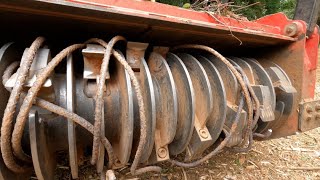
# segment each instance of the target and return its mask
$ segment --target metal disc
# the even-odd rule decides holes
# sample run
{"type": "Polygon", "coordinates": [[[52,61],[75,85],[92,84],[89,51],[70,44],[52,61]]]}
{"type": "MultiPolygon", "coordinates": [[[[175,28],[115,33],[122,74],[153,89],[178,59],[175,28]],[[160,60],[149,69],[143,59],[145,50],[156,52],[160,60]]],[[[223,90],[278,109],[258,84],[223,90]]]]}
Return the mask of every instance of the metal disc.
{"type": "Polygon", "coordinates": [[[212,143],[212,139],[209,131],[207,127],[207,122],[211,119],[210,115],[213,109],[213,101],[212,90],[208,76],[204,68],[199,61],[192,56],[188,54],[182,53],[178,55],[181,59],[185,65],[190,75],[195,94],[195,123],[194,128],[195,126],[195,131],[193,131],[193,134],[188,146],[186,160],[190,160],[196,157],[200,154],[205,150],[203,147],[208,147],[208,145],[212,143]]]}
{"type": "Polygon", "coordinates": [[[197,58],[204,68],[209,78],[212,90],[212,96],[214,97],[213,104],[213,109],[210,115],[209,116],[210,118],[208,122],[207,121],[207,126],[211,135],[213,142],[217,140],[222,130],[223,125],[225,121],[227,108],[226,95],[224,84],[220,74],[216,67],[213,64],[213,63],[206,58],[202,56],[200,57],[201,56],[197,57],[197,58]]]}
{"type": "Polygon", "coordinates": [[[183,152],[187,146],[191,138],[193,131],[194,127],[195,109],[195,97],[191,79],[186,67],[183,63],[179,57],[171,53],[167,53],[167,61],[173,76],[177,91],[178,109],[178,117],[177,128],[175,137],[173,141],[169,146],[170,154],[175,155],[179,154],[183,152]]]}
{"type": "Polygon", "coordinates": [[[132,147],[133,135],[133,106],[132,91],[131,82],[128,74],[122,65],[118,61],[113,59],[110,62],[109,70],[111,79],[107,80],[106,90],[105,109],[105,133],[112,145],[116,157],[115,168],[118,168],[126,165],[129,160],[131,152],[132,147]]]}
{"type": "Polygon", "coordinates": [[[213,144],[217,140],[221,133],[225,122],[227,107],[226,96],[224,87],[223,82],[218,71],[214,66],[207,58],[200,56],[195,56],[199,61],[205,70],[205,71],[208,76],[211,87],[212,97],[214,97],[213,103],[213,107],[211,113],[208,118],[206,125],[211,136],[211,140],[204,142],[198,140],[197,138],[193,137],[189,145],[189,150],[192,154],[187,160],[195,159],[201,156],[203,152],[213,144]]]}
{"type": "MultiPolygon", "coordinates": [[[[147,142],[142,154],[141,159],[141,163],[143,163],[147,161],[150,156],[154,146],[154,137],[156,126],[156,107],[155,100],[154,89],[150,72],[146,62],[144,59],[141,59],[140,66],[140,82],[141,86],[140,87],[142,92],[145,108],[145,115],[148,121],[147,126],[147,142]]],[[[140,121],[140,117],[138,117],[136,121],[140,121]]],[[[137,135],[140,135],[140,129],[139,132],[137,135]]],[[[139,127],[141,126],[137,127],[135,128],[141,128],[139,127]]]]}
{"type": "Polygon", "coordinates": [[[236,78],[229,68],[222,62],[212,55],[209,55],[205,57],[207,58],[207,59],[214,64],[214,65],[218,70],[220,74],[224,84],[226,93],[227,100],[231,103],[235,103],[238,101],[239,87],[238,83],[236,78]]]}
{"type": "Polygon", "coordinates": [[[188,54],[182,53],[180,53],[176,55],[178,55],[186,66],[191,78],[193,87],[194,87],[195,97],[196,110],[195,112],[198,119],[201,127],[205,126],[208,119],[208,117],[212,110],[213,104],[213,99],[209,79],[204,69],[197,59],[196,59],[192,56],[188,54]]]}
{"type": "Polygon", "coordinates": [[[29,114],[29,122],[30,144],[33,164],[36,175],[38,179],[42,180],[47,179],[45,180],[54,179],[54,173],[56,164],[55,159],[54,152],[50,151],[53,149],[50,146],[49,142],[47,140],[48,135],[47,135],[45,126],[46,126],[45,122],[44,121],[39,119],[38,114],[35,110],[31,110],[29,114]]]}
{"type": "Polygon", "coordinates": [[[160,54],[153,52],[148,59],[148,63],[154,86],[156,105],[156,124],[155,141],[155,145],[157,156],[157,160],[165,160],[169,158],[168,145],[172,142],[174,138],[176,133],[177,123],[177,98],[176,89],[173,77],[166,61],[160,54]],[[161,154],[159,154],[159,150],[161,150],[161,154]]]}
{"type": "MultiPolygon", "coordinates": [[[[75,123],[71,120],[68,119],[68,135],[69,155],[69,161],[72,177],[74,179],[78,178],[78,162],[77,153],[76,136],[76,132],[75,127],[76,127],[75,123]]],[[[67,71],[66,75],[67,83],[67,100],[66,98],[67,104],[67,109],[72,112],[74,112],[74,83],[73,64],[73,59],[72,54],[71,54],[67,56],[67,71]]]]}
{"type": "Polygon", "coordinates": [[[240,67],[241,67],[241,68],[246,75],[250,83],[251,84],[255,84],[256,80],[253,74],[253,71],[250,65],[245,61],[239,58],[235,57],[230,57],[232,58],[228,58],[230,59],[234,62],[240,67]]]}
{"type": "MultiPolygon", "coordinates": [[[[225,88],[227,101],[227,108],[226,117],[224,125],[223,130],[226,136],[230,134],[229,133],[237,111],[237,104],[239,103],[240,87],[237,80],[235,76],[227,66],[213,55],[208,55],[207,58],[218,70],[220,74],[225,88]]],[[[234,134],[231,138],[227,145],[228,146],[230,147],[238,144],[241,143],[242,139],[242,134],[243,130],[246,125],[246,119],[247,113],[244,111],[242,111],[240,117],[238,125],[236,130],[234,134]]]]}

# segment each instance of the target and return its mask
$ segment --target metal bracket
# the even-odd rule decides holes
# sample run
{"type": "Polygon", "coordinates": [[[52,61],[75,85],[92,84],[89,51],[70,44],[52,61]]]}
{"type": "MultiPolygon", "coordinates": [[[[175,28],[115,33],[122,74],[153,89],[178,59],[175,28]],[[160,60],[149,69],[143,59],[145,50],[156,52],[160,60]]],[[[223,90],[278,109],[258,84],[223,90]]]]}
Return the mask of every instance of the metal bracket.
{"type": "MultiPolygon", "coordinates": [[[[246,122],[247,116],[247,112],[243,110],[242,110],[240,114],[240,118],[236,130],[227,144],[227,147],[230,147],[238,145],[242,142],[242,137],[244,129],[245,128],[247,124],[246,122]]],[[[238,108],[238,106],[237,105],[233,105],[228,103],[227,106],[227,116],[226,123],[223,129],[224,133],[229,136],[232,125],[232,124],[237,112],[238,108]]]]}
{"type": "Polygon", "coordinates": [[[260,107],[260,111],[261,113],[260,117],[263,122],[269,122],[275,120],[274,110],[272,108],[272,104],[270,100],[271,98],[270,92],[267,86],[255,85],[252,86],[252,87],[256,95],[259,100],[260,104],[261,103],[260,107]]]}
{"type": "MultiPolygon", "coordinates": [[[[102,61],[104,57],[105,49],[103,46],[94,44],[88,44],[86,48],[82,50],[82,52],[84,59],[84,67],[83,78],[86,79],[95,79],[99,78],[102,61]]],[[[106,80],[110,78],[109,72],[107,72],[106,80]]]]}
{"type": "MultiPolygon", "coordinates": [[[[41,48],[43,49],[39,49],[33,62],[32,63],[30,68],[28,80],[26,82],[25,86],[28,87],[32,87],[36,80],[37,75],[42,69],[46,67],[48,63],[51,59],[50,51],[49,49],[41,48]]],[[[18,72],[15,72],[5,84],[6,89],[7,88],[11,88],[14,87],[16,80],[17,80],[18,72]]],[[[52,86],[52,82],[50,78],[44,83],[43,87],[50,87],[52,86]]],[[[22,59],[26,56],[29,49],[30,48],[26,48],[23,54],[22,59]]]]}
{"type": "Polygon", "coordinates": [[[299,130],[302,131],[307,131],[316,128],[320,126],[320,100],[315,100],[310,99],[306,100],[305,100],[299,104],[299,130]]]}
{"type": "Polygon", "coordinates": [[[141,57],[144,57],[145,53],[145,51],[147,48],[149,44],[147,43],[132,42],[128,42],[127,47],[126,54],[126,58],[130,66],[131,66],[134,71],[138,71],[140,69],[141,57]]]}

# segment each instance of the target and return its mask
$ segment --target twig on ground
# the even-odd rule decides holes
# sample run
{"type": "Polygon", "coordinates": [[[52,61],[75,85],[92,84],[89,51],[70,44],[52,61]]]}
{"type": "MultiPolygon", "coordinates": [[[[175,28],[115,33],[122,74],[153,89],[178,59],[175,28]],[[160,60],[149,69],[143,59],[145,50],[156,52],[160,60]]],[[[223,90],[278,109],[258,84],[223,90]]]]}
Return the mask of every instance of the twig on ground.
{"type": "Polygon", "coordinates": [[[183,167],[182,166],[183,177],[184,175],[184,180],[188,180],[187,175],[183,167]]]}
{"type": "Polygon", "coordinates": [[[312,171],[316,171],[320,170],[320,167],[290,167],[287,169],[294,170],[301,170],[312,171]]]}
{"type": "Polygon", "coordinates": [[[264,154],[262,152],[254,149],[251,149],[251,151],[261,154],[264,154]]]}
{"type": "Polygon", "coordinates": [[[281,149],[281,151],[291,151],[306,152],[318,152],[315,150],[313,150],[301,148],[292,148],[290,149],[281,149]]]}

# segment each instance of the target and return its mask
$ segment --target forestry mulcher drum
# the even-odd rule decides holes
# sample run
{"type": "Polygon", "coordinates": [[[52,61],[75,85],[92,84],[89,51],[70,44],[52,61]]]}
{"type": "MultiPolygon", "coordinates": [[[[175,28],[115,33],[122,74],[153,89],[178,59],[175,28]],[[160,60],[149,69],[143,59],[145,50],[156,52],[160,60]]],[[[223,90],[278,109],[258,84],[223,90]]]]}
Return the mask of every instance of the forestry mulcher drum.
{"type": "Polygon", "coordinates": [[[108,170],[118,170],[128,166],[132,175],[137,175],[148,172],[161,173],[160,162],[168,161],[174,165],[184,167],[196,167],[222,151],[247,152],[254,144],[254,140],[266,140],[290,135],[315,128],[320,126],[320,101],[313,99],[315,85],[319,38],[318,28],[315,24],[318,6],[316,1],[298,2],[295,20],[290,20],[282,13],[270,15],[254,21],[241,20],[188,10],[153,2],[125,0],[121,1],[85,0],[48,1],[44,0],[24,1],[0,1],[1,24],[0,47],[0,74],[2,78],[0,89],[1,140],[0,179],[29,179],[33,173],[39,179],[53,179],[59,157],[62,153],[69,162],[72,179],[79,178],[79,166],[88,158],[99,174],[104,174],[108,170]],[[308,14],[301,14],[299,10],[307,7],[314,9],[308,14]]]}

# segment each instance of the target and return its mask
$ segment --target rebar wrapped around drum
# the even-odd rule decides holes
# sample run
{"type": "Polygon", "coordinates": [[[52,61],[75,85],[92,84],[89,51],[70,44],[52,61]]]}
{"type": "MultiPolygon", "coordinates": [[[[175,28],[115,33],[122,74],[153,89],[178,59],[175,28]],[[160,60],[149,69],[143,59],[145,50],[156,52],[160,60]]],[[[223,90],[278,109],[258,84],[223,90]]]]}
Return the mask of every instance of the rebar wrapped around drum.
{"type": "Polygon", "coordinates": [[[261,63],[253,59],[232,57],[226,58],[210,47],[199,45],[184,45],[172,48],[169,52],[161,53],[145,46],[142,53],[138,43],[130,43],[130,54],[125,56],[121,51],[113,49],[114,44],[125,39],[117,35],[108,44],[100,39],[93,38],[82,44],[71,45],[59,53],[44,67],[33,74],[37,77],[31,81],[30,67],[43,59],[36,53],[44,39],[38,38],[32,46],[27,58],[23,58],[18,69],[19,62],[0,61],[0,72],[3,77],[3,84],[0,89],[11,91],[12,98],[8,107],[17,111],[17,117],[7,111],[2,123],[2,133],[1,147],[3,159],[8,168],[0,169],[8,174],[15,172],[23,173],[27,169],[31,169],[31,165],[27,164],[29,155],[25,154],[30,148],[36,174],[41,179],[51,178],[55,166],[50,159],[45,167],[46,156],[52,157],[58,152],[70,152],[73,178],[77,177],[77,165],[80,157],[92,155],[91,163],[97,165],[97,171],[102,174],[105,164],[109,170],[129,166],[132,176],[151,171],[160,172],[161,166],[146,166],[162,161],[168,161],[181,167],[193,167],[201,164],[223,150],[242,152],[248,151],[252,146],[253,138],[266,138],[272,135],[272,128],[278,125],[278,121],[287,118],[288,113],[292,111],[295,90],[285,72],[277,65],[270,63],[261,63]],[[77,64],[79,56],[71,54],[77,50],[85,48],[88,43],[95,44],[88,46],[84,54],[85,58],[84,68],[89,75],[93,71],[94,76],[87,76],[79,71],[72,71],[73,64],[77,64]],[[54,72],[55,68],[68,56],[67,76],[62,72],[54,72]],[[21,73],[21,78],[16,85],[9,85],[16,73],[21,73]],[[69,120],[69,125],[78,124],[68,131],[67,124],[58,120],[69,120]],[[54,85],[46,87],[45,83],[51,75],[50,81],[54,85]],[[184,162],[175,161],[175,155],[184,158],[184,162]],[[23,137],[30,132],[30,142],[24,140],[23,137]],[[13,118],[16,120],[11,138],[13,118]],[[6,70],[1,71],[1,63],[5,64],[6,70]],[[82,151],[93,146],[92,150],[85,153],[82,151]],[[98,52],[87,56],[90,50],[98,52]],[[275,114],[275,111],[282,111],[282,114],[275,114]],[[63,141],[54,145],[57,139],[63,141]],[[83,137],[92,134],[93,138],[83,137]],[[273,83],[281,80],[282,84],[273,83]],[[29,127],[24,127],[28,120],[29,127]],[[284,96],[291,98],[285,101],[284,96]],[[72,146],[64,145],[72,142],[72,146]],[[108,156],[104,157],[105,149],[108,156]],[[282,109],[277,104],[283,104],[282,109]],[[206,155],[208,149],[213,149],[206,155]],[[28,87],[24,82],[28,82],[28,87]]]}

